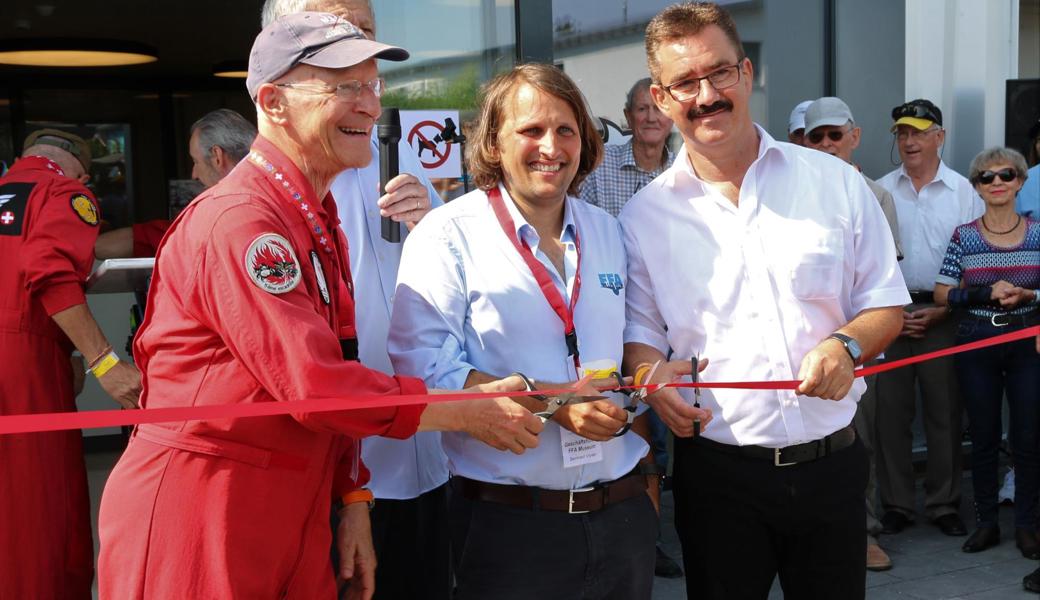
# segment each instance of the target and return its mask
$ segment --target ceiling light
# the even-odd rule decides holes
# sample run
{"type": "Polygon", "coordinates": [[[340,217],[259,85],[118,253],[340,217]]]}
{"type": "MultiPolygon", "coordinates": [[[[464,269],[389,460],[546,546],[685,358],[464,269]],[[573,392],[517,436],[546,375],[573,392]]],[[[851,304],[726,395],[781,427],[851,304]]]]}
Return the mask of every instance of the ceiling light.
{"type": "Polygon", "coordinates": [[[142,44],[130,42],[96,39],[16,39],[0,41],[0,64],[47,67],[107,67],[133,65],[154,62],[158,60],[154,50],[142,44]]]}
{"type": "Polygon", "coordinates": [[[213,75],[217,77],[232,78],[247,78],[248,74],[248,66],[246,61],[240,60],[221,61],[213,66],[213,75]]]}

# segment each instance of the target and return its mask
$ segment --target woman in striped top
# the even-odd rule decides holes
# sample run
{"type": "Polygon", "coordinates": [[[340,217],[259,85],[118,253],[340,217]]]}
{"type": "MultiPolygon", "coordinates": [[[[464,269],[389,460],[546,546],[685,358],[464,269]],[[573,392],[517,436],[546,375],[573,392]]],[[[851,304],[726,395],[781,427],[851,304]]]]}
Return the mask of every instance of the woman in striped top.
{"type": "MultiPolygon", "coordinates": [[[[934,290],[936,303],[962,313],[957,333],[957,344],[961,344],[1040,324],[1040,222],[1015,213],[1015,197],[1027,177],[1026,162],[1020,153],[1003,147],[983,151],[971,162],[970,179],[987,206],[983,217],[957,227],[950,242],[934,290]]],[[[1016,473],[1015,510],[1015,543],[1026,558],[1040,559],[1040,541],[1037,537],[1037,504],[1040,487],[1040,402],[1037,395],[1040,384],[1040,355],[1033,340],[1027,339],[955,355],[957,375],[969,417],[969,431],[972,442],[972,469],[977,529],[962,546],[965,552],[979,552],[999,543],[997,490],[998,448],[1001,438],[1002,399],[1006,392],[1010,411],[1009,428],[1016,473]]]]}

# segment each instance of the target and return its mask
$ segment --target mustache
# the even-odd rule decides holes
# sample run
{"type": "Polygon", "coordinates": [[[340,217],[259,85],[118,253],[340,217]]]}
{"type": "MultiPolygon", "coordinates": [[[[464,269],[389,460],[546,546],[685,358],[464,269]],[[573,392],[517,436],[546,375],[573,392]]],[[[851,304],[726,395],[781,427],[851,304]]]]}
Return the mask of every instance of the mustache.
{"type": "Polygon", "coordinates": [[[692,120],[700,116],[721,110],[732,110],[733,106],[732,102],[725,99],[721,99],[707,106],[701,105],[691,107],[687,114],[687,119],[692,120]]]}

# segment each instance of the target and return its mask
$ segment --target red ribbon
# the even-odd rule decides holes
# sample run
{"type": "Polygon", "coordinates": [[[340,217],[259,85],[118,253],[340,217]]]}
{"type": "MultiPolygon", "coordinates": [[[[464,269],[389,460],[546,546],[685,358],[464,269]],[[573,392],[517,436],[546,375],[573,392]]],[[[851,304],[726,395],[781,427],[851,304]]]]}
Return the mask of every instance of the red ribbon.
{"type": "MultiPolygon", "coordinates": [[[[405,395],[364,395],[286,402],[274,402],[128,410],[114,410],[16,415],[0,416],[0,434],[10,434],[136,425],[146,423],[175,422],[323,412],[338,410],[353,410],[499,397],[505,395],[499,392],[454,392],[434,395],[415,394],[405,395]]],[[[1040,335],[1040,325],[914,357],[888,362],[857,370],[855,376],[860,377],[887,371],[941,357],[1024,339],[1040,335]]],[[[796,389],[800,381],[715,382],[679,383],[629,387],[651,387],[755,389],[796,389]]],[[[570,388],[557,390],[540,390],[529,392],[509,392],[509,396],[526,396],[538,394],[558,395],[577,390],[570,388]]]]}

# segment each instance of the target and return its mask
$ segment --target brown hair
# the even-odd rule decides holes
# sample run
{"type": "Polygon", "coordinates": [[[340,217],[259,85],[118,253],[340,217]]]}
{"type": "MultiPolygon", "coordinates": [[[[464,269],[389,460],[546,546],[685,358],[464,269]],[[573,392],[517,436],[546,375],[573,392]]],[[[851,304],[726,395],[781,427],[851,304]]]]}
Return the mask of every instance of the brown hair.
{"type": "Polygon", "coordinates": [[[567,191],[569,195],[576,196],[581,183],[597,166],[603,153],[603,143],[588,109],[584,97],[574,82],[561,70],[551,65],[535,63],[516,65],[511,71],[500,75],[486,83],[482,89],[476,129],[467,150],[467,166],[476,186],[486,192],[504,179],[500,160],[496,155],[498,133],[504,119],[504,106],[511,100],[516,89],[525,83],[568,104],[576,117],[581,146],[578,170],[567,191]]]}
{"type": "Polygon", "coordinates": [[[714,25],[720,28],[732,44],[738,55],[738,62],[746,56],[741,43],[734,21],[728,12],[713,2],[686,2],[669,6],[655,16],[647,25],[645,39],[648,67],[654,82],[660,83],[661,66],[657,58],[657,51],[662,44],[670,40],[695,35],[707,27],[714,25]]]}

